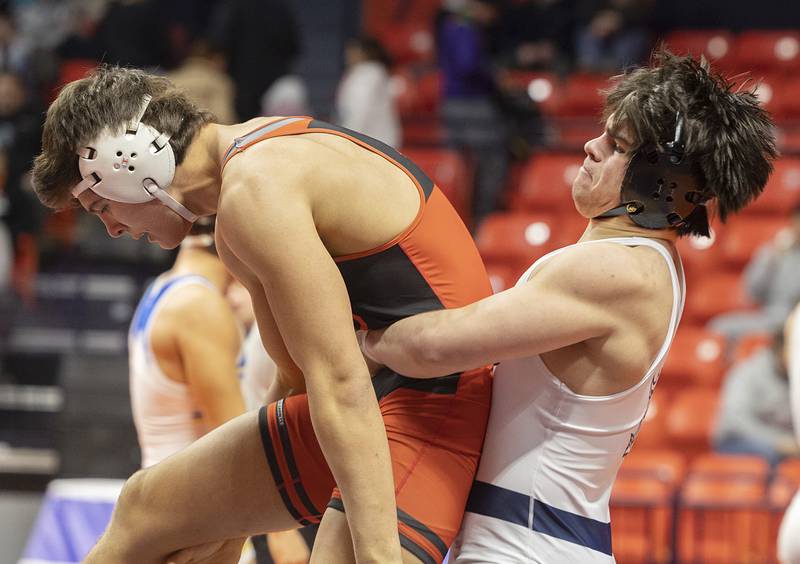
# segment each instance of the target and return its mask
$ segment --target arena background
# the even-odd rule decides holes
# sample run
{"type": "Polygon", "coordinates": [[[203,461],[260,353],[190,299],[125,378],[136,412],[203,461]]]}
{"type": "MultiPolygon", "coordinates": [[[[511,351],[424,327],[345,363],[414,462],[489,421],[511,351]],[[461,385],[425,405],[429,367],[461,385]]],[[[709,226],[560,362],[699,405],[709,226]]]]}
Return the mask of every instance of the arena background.
{"type": "MultiPolygon", "coordinates": [[[[800,460],[789,457],[772,467],[765,457],[713,455],[712,439],[721,392],[729,369],[770,345],[769,330],[749,330],[734,344],[708,327],[708,321],[727,312],[759,308],[744,292],[743,270],[763,245],[769,245],[791,225],[791,209],[800,202],[800,4],[778,0],[746,1],[655,0],[651,1],[515,0],[489,2],[497,18],[481,31],[491,102],[502,117],[504,135],[488,148],[503,159],[498,201],[476,208],[475,188],[487,147],[453,139],[448,129],[435,30],[444,17],[438,0],[175,0],[171,1],[5,0],[0,7],[0,373],[0,563],[15,563],[22,553],[49,482],[56,478],[125,478],[139,467],[139,454],[131,418],[127,379],[126,332],[133,309],[148,281],[168,267],[173,256],[142,241],[108,238],[98,220],[70,210],[51,215],[34,200],[27,171],[38,148],[43,111],[62,85],[83,75],[99,62],[136,66],[172,74],[197,57],[229,78],[237,93],[227,101],[239,121],[254,117],[268,107],[262,96],[278,77],[292,76],[277,108],[304,107],[318,117],[336,122],[347,41],[365,34],[377,38],[391,57],[389,89],[402,125],[402,150],[438,182],[474,233],[496,290],[507,288],[533,259],[576,240],[585,223],[572,208],[569,186],[583,158],[582,143],[599,133],[600,90],[625,66],[641,62],[661,40],[678,53],[704,54],[718,69],[751,86],[776,119],[781,155],[764,196],[741,216],[715,228],[712,239],[680,241],[689,287],[685,314],[636,446],[622,467],[611,505],[617,562],[770,562],[775,560],[775,540],[782,513],[800,483],[800,460]],[[581,38],[601,11],[619,11],[622,31],[637,31],[636,51],[594,60],[581,38]],[[520,46],[546,46],[523,57],[520,46]]],[[[470,2],[446,1],[452,13],[470,2]]],[[[800,279],[800,270],[781,274],[800,279]]],[[[610,39],[596,49],[610,49],[610,39]]]]}

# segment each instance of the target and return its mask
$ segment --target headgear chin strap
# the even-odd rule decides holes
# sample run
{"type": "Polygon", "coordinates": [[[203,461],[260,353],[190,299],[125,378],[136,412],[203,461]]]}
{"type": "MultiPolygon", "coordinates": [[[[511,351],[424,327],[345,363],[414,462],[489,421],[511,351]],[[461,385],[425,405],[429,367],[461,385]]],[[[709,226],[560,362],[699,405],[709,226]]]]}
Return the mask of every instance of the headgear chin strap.
{"type": "Polygon", "coordinates": [[[631,158],[622,184],[620,205],[605,212],[595,218],[604,218],[618,216],[626,213],[634,223],[644,228],[655,229],[681,226],[698,206],[703,206],[711,198],[699,188],[697,177],[693,174],[692,159],[684,157],[685,145],[683,141],[684,116],[678,111],[674,139],[666,143],[663,150],[653,143],[639,148],[631,158]]]}
{"type": "Polygon", "coordinates": [[[135,204],[157,199],[191,223],[199,218],[165,191],[175,176],[175,155],[168,141],[170,136],[140,122],[152,97],[145,95],[141,108],[134,120],[125,125],[122,132],[107,127],[88,145],[78,149],[80,173],[83,179],[73,188],[72,193],[76,198],[86,189],[90,189],[103,198],[117,202],[135,204]]]}

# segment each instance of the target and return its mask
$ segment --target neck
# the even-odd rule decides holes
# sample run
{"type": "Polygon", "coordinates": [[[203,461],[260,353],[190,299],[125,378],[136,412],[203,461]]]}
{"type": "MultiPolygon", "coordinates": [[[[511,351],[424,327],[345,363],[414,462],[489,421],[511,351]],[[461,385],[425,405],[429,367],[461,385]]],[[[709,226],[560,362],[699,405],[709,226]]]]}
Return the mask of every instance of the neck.
{"type": "Polygon", "coordinates": [[[221,157],[218,147],[219,130],[221,126],[217,124],[205,124],[188,148],[183,162],[177,167],[173,181],[168,190],[171,195],[194,213],[200,216],[215,214],[220,193],[221,179],[221,157]]]}
{"type": "Polygon", "coordinates": [[[649,229],[638,226],[625,216],[619,216],[610,218],[596,219],[591,219],[587,228],[580,240],[581,241],[598,240],[617,237],[640,237],[659,240],[674,245],[677,240],[677,232],[674,228],[656,229],[649,229]]]}
{"type": "Polygon", "coordinates": [[[230,275],[219,258],[215,255],[201,248],[181,248],[174,264],[169,273],[170,276],[184,275],[189,274],[198,275],[207,279],[222,293],[224,293],[231,279],[230,275]]]}

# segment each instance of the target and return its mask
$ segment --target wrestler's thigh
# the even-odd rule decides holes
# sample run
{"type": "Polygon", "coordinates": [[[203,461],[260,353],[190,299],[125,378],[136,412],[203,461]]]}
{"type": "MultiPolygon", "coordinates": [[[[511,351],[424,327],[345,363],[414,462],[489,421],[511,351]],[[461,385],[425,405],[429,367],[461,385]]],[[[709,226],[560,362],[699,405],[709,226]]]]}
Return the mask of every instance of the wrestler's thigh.
{"type": "Polygon", "coordinates": [[[135,475],[129,489],[127,484],[111,523],[108,536],[133,534],[139,538],[129,540],[154,548],[158,554],[167,554],[175,550],[212,541],[242,537],[261,533],[299,527],[282,502],[265,459],[258,426],[257,410],[242,415],[217,428],[181,451],[154,466],[135,475]]]}
{"type": "MultiPolygon", "coordinates": [[[[314,543],[310,564],[354,564],[355,560],[351,535],[345,514],[335,509],[327,508],[324,514],[314,543]]],[[[402,549],[403,564],[422,564],[422,561],[405,549],[402,549]]]]}

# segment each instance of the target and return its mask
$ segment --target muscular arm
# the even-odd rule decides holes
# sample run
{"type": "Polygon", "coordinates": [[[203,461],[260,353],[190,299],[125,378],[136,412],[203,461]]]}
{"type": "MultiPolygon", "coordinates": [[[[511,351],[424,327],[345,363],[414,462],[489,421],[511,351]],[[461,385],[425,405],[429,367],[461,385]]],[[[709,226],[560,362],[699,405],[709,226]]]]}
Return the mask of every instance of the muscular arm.
{"type": "Polygon", "coordinates": [[[597,260],[599,249],[596,245],[593,249],[577,248],[552,259],[529,282],[458,309],[434,311],[404,319],[381,331],[370,332],[366,335],[365,354],[404,375],[423,378],[440,376],[506,360],[544,353],[594,338],[610,335],[617,325],[615,301],[629,298],[633,292],[641,292],[637,276],[626,272],[626,259],[615,249],[607,249],[603,260],[597,260]]]}
{"type": "Polygon", "coordinates": [[[252,183],[232,186],[223,194],[218,213],[218,233],[238,258],[257,276],[288,352],[305,377],[311,416],[317,438],[342,494],[358,562],[400,562],[400,556],[391,465],[385,431],[367,369],[356,342],[347,292],[337,268],[317,233],[310,205],[295,180],[277,173],[256,190],[252,183]]]}
{"type": "Polygon", "coordinates": [[[179,353],[187,384],[200,406],[205,420],[211,429],[245,412],[245,408],[239,385],[237,373],[237,360],[241,342],[241,338],[234,315],[224,298],[205,287],[186,287],[172,316],[174,323],[180,323],[181,329],[175,331],[179,353]]]}

